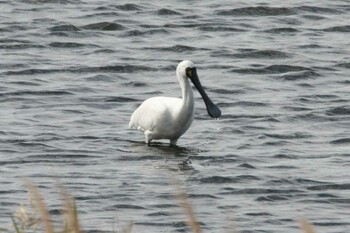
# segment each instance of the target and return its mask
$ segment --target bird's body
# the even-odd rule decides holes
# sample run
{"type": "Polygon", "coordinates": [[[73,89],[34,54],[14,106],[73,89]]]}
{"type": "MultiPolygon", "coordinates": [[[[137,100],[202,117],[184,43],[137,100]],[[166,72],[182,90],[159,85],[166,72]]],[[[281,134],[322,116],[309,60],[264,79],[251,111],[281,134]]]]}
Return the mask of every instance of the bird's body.
{"type": "Polygon", "coordinates": [[[202,95],[205,100],[208,111],[208,113],[214,117],[219,117],[221,113],[219,109],[212,103],[203,90],[198,89],[201,88],[193,63],[190,61],[183,61],[178,66],[176,72],[182,91],[182,98],[164,97],[155,97],[145,100],[135,111],[132,115],[129,124],[129,128],[135,128],[141,131],[145,134],[145,140],[148,145],[153,139],[169,139],[172,145],[176,144],[178,138],[186,132],[190,126],[194,118],[194,98],[191,85],[190,86],[189,78],[193,82],[202,95]],[[199,85],[194,82],[192,78],[197,78],[199,85]]]}
{"type": "MultiPolygon", "coordinates": [[[[144,133],[146,138],[146,143],[148,143],[154,139],[169,139],[172,144],[176,144],[177,139],[184,133],[185,133],[190,126],[193,120],[194,116],[194,108],[186,108],[188,109],[182,107],[182,100],[178,98],[164,97],[154,97],[144,101],[140,107],[136,109],[131,118],[129,125],[130,128],[136,128],[144,133]]],[[[191,105],[194,106],[193,99],[191,105]]]]}

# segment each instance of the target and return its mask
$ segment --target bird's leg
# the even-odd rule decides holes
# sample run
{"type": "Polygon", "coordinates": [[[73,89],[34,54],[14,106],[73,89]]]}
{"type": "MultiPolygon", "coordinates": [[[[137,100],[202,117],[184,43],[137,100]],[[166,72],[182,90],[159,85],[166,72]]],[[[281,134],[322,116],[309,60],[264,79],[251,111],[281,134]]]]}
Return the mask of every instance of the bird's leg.
{"type": "Polygon", "coordinates": [[[152,142],[151,134],[150,136],[151,132],[147,130],[148,131],[145,131],[144,135],[145,133],[145,143],[148,145],[150,145],[151,140],[152,142]]]}
{"type": "Polygon", "coordinates": [[[174,139],[170,139],[170,144],[171,146],[175,146],[177,142],[178,138],[174,139]]]}

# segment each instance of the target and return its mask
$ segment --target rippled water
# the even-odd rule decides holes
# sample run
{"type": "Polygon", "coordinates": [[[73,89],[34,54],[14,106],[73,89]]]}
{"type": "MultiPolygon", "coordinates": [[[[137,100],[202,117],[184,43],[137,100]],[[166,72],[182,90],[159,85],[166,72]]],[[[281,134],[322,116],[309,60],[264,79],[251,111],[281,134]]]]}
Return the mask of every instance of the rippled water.
{"type": "Polygon", "coordinates": [[[76,198],[82,224],[86,231],[112,231],[114,223],[123,225],[133,220],[134,232],[186,232],[185,217],[176,202],[173,178],[183,183],[204,232],[227,232],[234,225],[237,232],[299,232],[297,219],[308,218],[318,232],[347,232],[350,227],[350,135],[350,77],[350,2],[346,0],[324,1],[225,1],[138,1],[134,2],[57,0],[19,1],[0,1],[0,76],[1,80],[0,93],[0,224],[5,227],[10,225],[10,215],[20,203],[26,202],[26,194],[21,177],[29,177],[39,185],[54,216],[60,207],[55,188],[55,177],[59,177],[76,198]],[[142,134],[127,129],[130,114],[145,99],[157,95],[180,96],[181,92],[175,76],[176,65],[183,59],[193,60],[197,65],[198,74],[209,95],[224,113],[220,119],[214,120],[207,115],[204,104],[196,92],[196,119],[190,129],[178,142],[178,147],[169,147],[166,141],[147,148],[142,134]]]}

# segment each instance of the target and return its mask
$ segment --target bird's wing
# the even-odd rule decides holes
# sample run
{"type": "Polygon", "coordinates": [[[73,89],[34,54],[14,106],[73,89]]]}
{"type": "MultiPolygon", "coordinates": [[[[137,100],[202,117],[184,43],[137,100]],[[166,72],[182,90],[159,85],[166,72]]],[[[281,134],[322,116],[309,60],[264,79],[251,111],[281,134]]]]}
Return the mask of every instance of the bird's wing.
{"type": "Polygon", "coordinates": [[[174,111],[181,100],[177,98],[163,97],[154,97],[144,101],[135,111],[132,115],[129,124],[129,128],[135,128],[140,130],[144,132],[144,131],[148,130],[153,131],[155,127],[166,124],[171,119],[174,114],[174,111]]]}

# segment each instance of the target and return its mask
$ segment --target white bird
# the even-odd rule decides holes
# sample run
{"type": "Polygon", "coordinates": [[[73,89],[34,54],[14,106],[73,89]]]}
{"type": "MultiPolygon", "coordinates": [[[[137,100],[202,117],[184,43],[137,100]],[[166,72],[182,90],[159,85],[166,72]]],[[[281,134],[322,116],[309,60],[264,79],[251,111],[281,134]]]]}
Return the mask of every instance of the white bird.
{"type": "Polygon", "coordinates": [[[191,85],[189,81],[190,79],[201,95],[205,103],[209,115],[214,118],[217,118],[221,116],[221,111],[210,99],[205,92],[200,83],[195,66],[192,61],[186,60],[179,63],[176,70],[176,74],[182,90],[182,98],[164,97],[153,97],[146,100],[138,107],[132,115],[129,124],[129,128],[136,128],[145,134],[145,141],[148,145],[153,139],[169,139],[171,145],[175,145],[177,141],[189,128],[194,118],[194,98],[191,85]]]}

